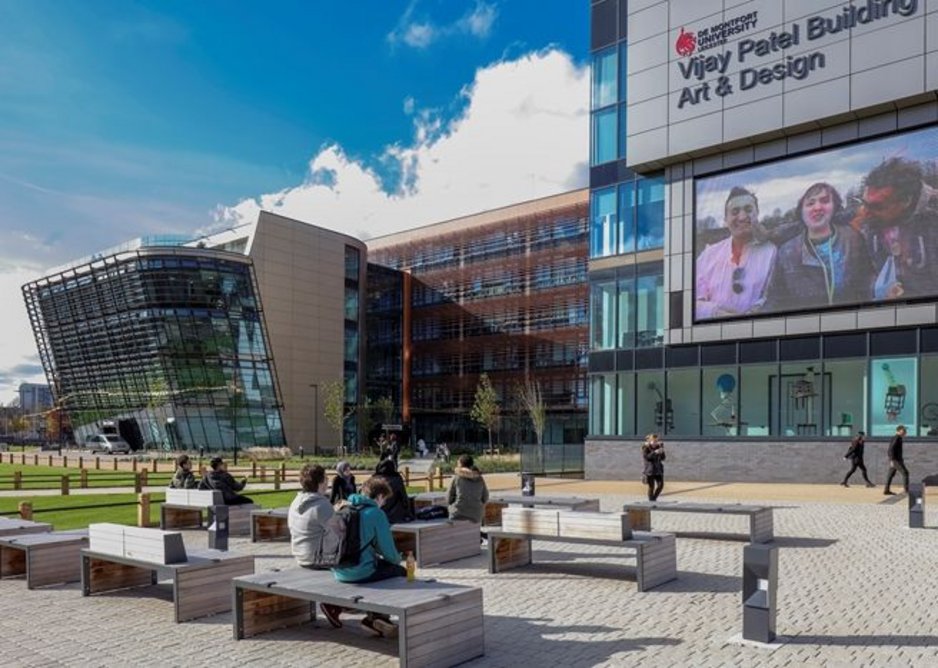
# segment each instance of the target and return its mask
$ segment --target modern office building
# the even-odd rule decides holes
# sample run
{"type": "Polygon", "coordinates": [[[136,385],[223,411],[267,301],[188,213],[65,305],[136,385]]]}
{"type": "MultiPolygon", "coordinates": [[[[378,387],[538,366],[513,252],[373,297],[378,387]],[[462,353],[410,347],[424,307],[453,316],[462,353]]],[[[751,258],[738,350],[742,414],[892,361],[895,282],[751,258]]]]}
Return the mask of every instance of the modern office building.
{"type": "Polygon", "coordinates": [[[27,413],[37,413],[47,410],[52,407],[53,403],[52,394],[49,386],[44,384],[30,383],[20,383],[18,390],[20,408],[27,413]]]}
{"type": "Polygon", "coordinates": [[[350,237],[264,212],[256,222],[204,238],[159,236],[140,239],[53,271],[23,289],[40,356],[55,397],[79,442],[98,430],[118,430],[134,447],[230,449],[260,445],[335,449],[340,435],[322,420],[320,389],[330,382],[345,382],[348,404],[357,405],[361,358],[359,323],[363,322],[359,285],[364,285],[364,244],[350,237]]]}
{"type": "Polygon", "coordinates": [[[844,442],[859,429],[871,435],[867,460],[883,474],[886,442],[900,424],[907,426],[906,458],[922,474],[938,466],[934,440],[938,433],[938,81],[938,6],[915,0],[884,2],[677,0],[594,0],[590,5],[593,66],[590,197],[591,201],[590,287],[591,291],[590,430],[585,453],[588,477],[638,479],[642,464],[638,446],[646,432],[661,432],[669,444],[668,474],[681,479],[831,482],[842,476],[844,442]]]}
{"type": "Polygon", "coordinates": [[[585,189],[430,225],[368,241],[369,275],[368,340],[369,393],[373,399],[391,393],[414,438],[421,437],[428,442],[487,443],[487,432],[469,417],[482,373],[487,374],[500,400],[502,415],[495,442],[516,446],[536,442],[529,419],[518,402],[518,387],[529,378],[539,383],[548,417],[542,440],[546,444],[582,444],[585,435],[587,399],[586,370],[588,294],[586,268],[588,202],[585,189]]]}

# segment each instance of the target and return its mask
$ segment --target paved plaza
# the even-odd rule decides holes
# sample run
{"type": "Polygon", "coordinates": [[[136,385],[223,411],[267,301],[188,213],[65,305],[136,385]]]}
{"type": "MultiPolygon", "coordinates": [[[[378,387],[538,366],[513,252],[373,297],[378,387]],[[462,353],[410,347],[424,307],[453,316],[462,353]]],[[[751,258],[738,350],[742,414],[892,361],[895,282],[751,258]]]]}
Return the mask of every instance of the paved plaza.
{"type": "MultiPolygon", "coordinates": [[[[535,542],[535,565],[494,576],[486,572],[486,555],[420,571],[419,576],[484,587],[486,654],[469,666],[839,666],[938,666],[938,571],[934,564],[938,546],[938,531],[906,529],[906,497],[884,498],[879,490],[815,486],[798,502],[791,486],[763,486],[764,497],[756,498],[758,489],[747,489],[742,499],[737,486],[672,485],[670,498],[776,503],[775,526],[779,555],[778,646],[750,646],[733,639],[741,633],[741,579],[743,542],[678,538],[678,579],[644,594],[623,577],[622,558],[602,547],[535,542]]],[[[396,665],[396,642],[371,637],[350,617],[343,630],[333,630],[324,621],[236,642],[232,638],[230,614],[174,625],[168,586],[82,598],[77,584],[27,592],[22,580],[0,581],[0,634],[3,638],[3,666],[148,666],[217,665],[313,666],[320,665],[367,666],[396,665]]],[[[600,495],[604,511],[641,498],[636,483],[540,482],[539,492],[600,495]]],[[[655,514],[655,530],[744,531],[745,517],[655,514]]],[[[231,548],[256,554],[258,572],[292,566],[287,543],[252,543],[233,538],[231,548]]],[[[187,545],[204,547],[205,533],[186,532],[187,545]]],[[[938,508],[926,520],[938,526],[938,508]]]]}

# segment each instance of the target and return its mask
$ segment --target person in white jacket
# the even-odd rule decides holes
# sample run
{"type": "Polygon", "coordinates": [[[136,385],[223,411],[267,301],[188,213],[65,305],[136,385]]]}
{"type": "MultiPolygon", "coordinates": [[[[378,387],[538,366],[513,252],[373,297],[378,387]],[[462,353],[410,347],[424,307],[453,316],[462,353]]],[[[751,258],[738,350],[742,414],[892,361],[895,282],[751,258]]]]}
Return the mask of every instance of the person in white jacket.
{"type": "Polygon", "coordinates": [[[323,467],[315,464],[307,464],[302,469],[299,476],[301,488],[289,509],[288,522],[291,538],[291,552],[300,566],[308,568],[322,568],[319,558],[329,542],[337,540],[326,525],[335,513],[326,493],[326,473],[323,467]]]}

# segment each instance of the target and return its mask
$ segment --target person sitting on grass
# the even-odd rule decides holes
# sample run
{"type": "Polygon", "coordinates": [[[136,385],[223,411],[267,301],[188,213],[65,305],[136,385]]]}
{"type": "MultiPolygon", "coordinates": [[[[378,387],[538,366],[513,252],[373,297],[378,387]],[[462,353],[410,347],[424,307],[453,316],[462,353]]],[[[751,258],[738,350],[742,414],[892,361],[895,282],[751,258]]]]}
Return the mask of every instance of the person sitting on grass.
{"type": "Polygon", "coordinates": [[[196,489],[199,485],[192,470],[192,464],[188,455],[182,454],[176,460],[176,470],[172,479],[169,485],[170,488],[181,489],[196,489]]]}
{"type": "MultiPolygon", "coordinates": [[[[360,494],[352,494],[347,501],[352,505],[362,507],[359,518],[361,552],[357,565],[349,567],[334,567],[332,571],[337,581],[347,583],[369,583],[397,577],[406,577],[406,569],[400,565],[402,558],[396,547],[388,519],[381,507],[392,497],[392,492],[385,480],[377,476],[373,476],[364,482],[360,494]]],[[[360,623],[378,636],[395,637],[398,631],[397,625],[391,622],[389,616],[378,613],[367,613],[360,623]]],[[[328,622],[337,628],[342,626],[340,615],[346,609],[339,606],[323,604],[321,608],[328,622]]]]}
{"type": "Polygon", "coordinates": [[[238,483],[227,471],[227,465],[221,457],[215,457],[210,462],[211,469],[206,474],[199,485],[199,489],[221,491],[224,505],[240,505],[253,503],[252,499],[239,493],[246,485],[248,479],[244,478],[238,483]]]}

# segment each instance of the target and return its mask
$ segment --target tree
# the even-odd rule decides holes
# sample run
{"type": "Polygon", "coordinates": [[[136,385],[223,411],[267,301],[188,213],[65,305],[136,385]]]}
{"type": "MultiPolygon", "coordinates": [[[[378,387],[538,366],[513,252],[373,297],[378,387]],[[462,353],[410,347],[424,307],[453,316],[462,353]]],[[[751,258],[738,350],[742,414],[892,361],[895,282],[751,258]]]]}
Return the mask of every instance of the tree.
{"type": "Polygon", "coordinates": [[[493,452],[492,430],[497,426],[500,413],[500,408],[497,395],[487,374],[482,373],[476,390],[474,404],[470,413],[472,419],[488,430],[489,452],[493,452]]]}
{"type": "Polygon", "coordinates": [[[324,392],[323,413],[328,423],[339,433],[340,443],[340,451],[344,451],[345,446],[344,439],[344,423],[355,412],[355,408],[347,408],[345,400],[345,386],[342,380],[334,380],[324,384],[323,388],[324,392]]]}
{"type": "Polygon", "coordinates": [[[545,430],[547,417],[546,412],[546,407],[539,382],[535,379],[527,377],[524,384],[519,387],[519,397],[522,405],[531,420],[536,437],[537,445],[542,445],[543,435],[545,430]]]}

